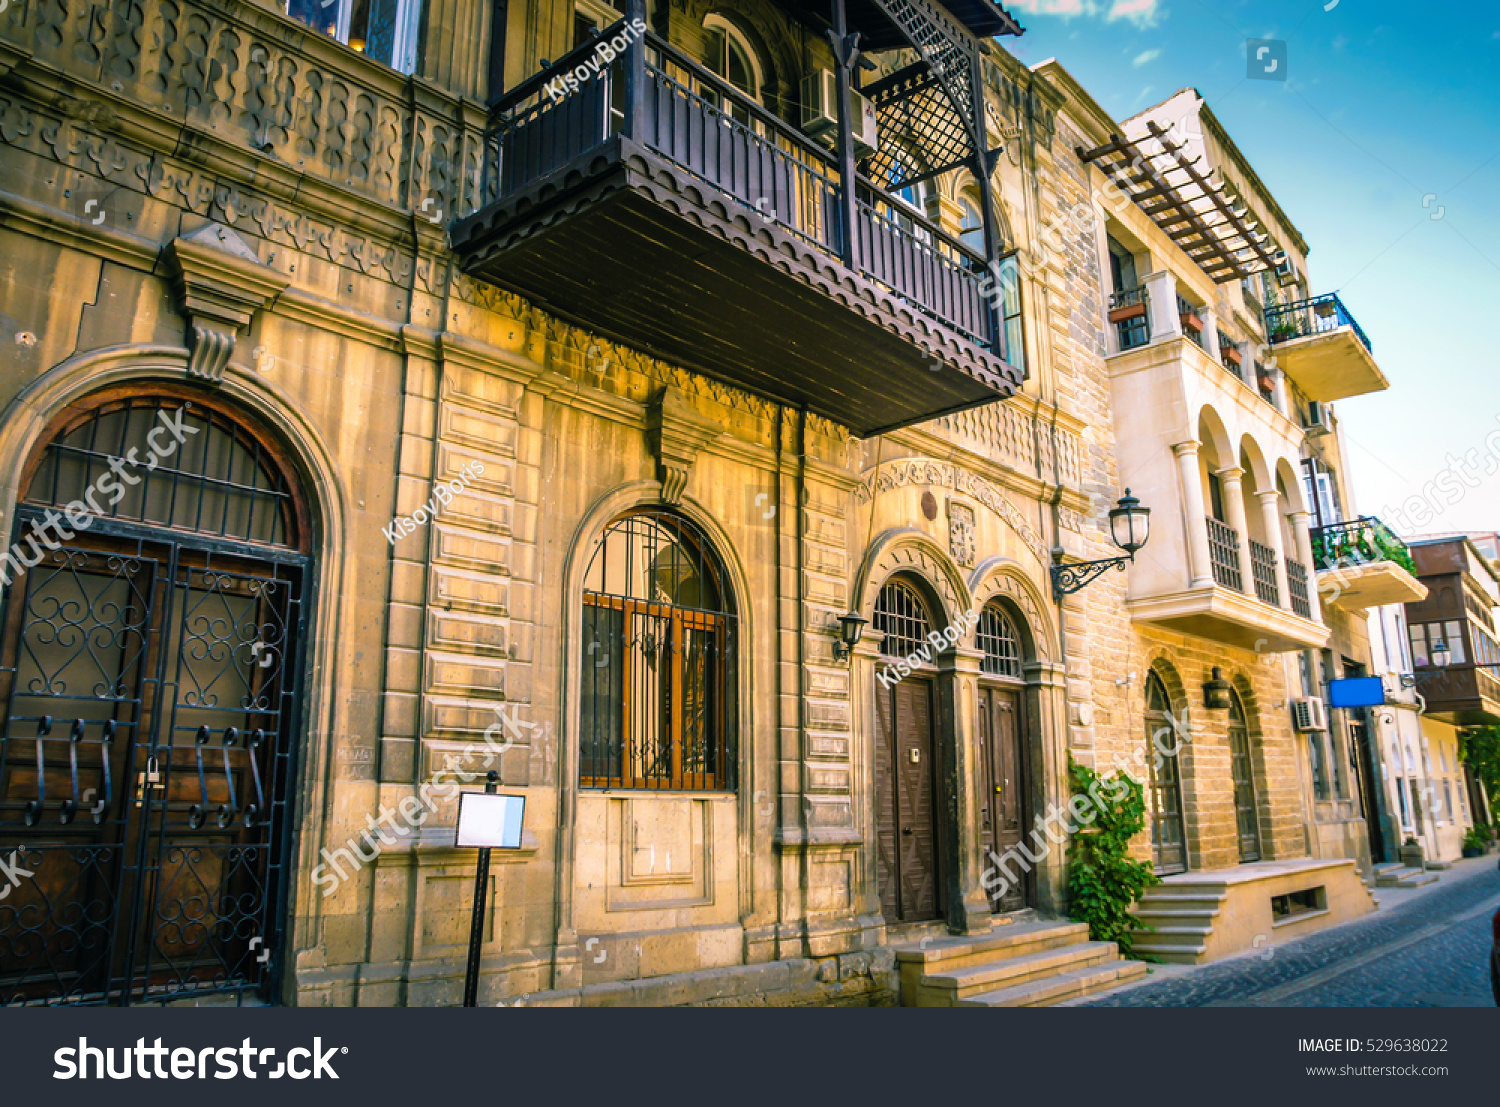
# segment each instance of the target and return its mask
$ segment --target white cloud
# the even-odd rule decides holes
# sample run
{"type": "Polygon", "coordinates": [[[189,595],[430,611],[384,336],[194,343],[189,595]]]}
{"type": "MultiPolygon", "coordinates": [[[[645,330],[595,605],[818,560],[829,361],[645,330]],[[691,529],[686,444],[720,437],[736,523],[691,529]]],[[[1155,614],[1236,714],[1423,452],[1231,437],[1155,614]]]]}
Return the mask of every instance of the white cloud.
{"type": "Polygon", "coordinates": [[[1133,67],[1141,67],[1161,56],[1162,51],[1159,49],[1148,49],[1135,57],[1132,61],[1133,67]]]}
{"type": "Polygon", "coordinates": [[[1006,6],[1014,11],[1035,15],[1049,15],[1070,18],[1082,15],[1102,16],[1109,21],[1128,20],[1141,27],[1155,25],[1161,0],[1007,0],[1006,6]]]}
{"type": "Polygon", "coordinates": [[[1125,18],[1140,26],[1149,26],[1155,24],[1158,10],[1158,0],[1113,0],[1108,16],[1110,22],[1125,18]]]}

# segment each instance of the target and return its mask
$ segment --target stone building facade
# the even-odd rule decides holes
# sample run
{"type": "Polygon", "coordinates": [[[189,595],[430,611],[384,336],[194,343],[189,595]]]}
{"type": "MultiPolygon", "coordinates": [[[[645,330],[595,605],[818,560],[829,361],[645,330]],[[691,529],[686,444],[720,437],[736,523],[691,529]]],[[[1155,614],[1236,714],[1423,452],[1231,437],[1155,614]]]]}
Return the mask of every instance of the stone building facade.
{"type": "MultiPolygon", "coordinates": [[[[1284,673],[1253,645],[1142,625],[1130,602],[1172,534],[1177,475],[1128,473],[1108,300],[1107,220],[1150,225],[1101,206],[1099,172],[1082,158],[1109,123],[1062,71],[1022,67],[991,37],[1014,26],[1000,7],[918,8],[967,63],[973,100],[928,101],[894,17],[865,28],[875,68],[857,78],[881,106],[882,176],[818,195],[863,219],[864,255],[807,228],[838,220],[815,202],[786,215],[787,193],[706,195],[701,149],[639,142],[649,86],[735,141],[775,168],[798,153],[796,204],[841,172],[793,135],[817,72],[858,67],[801,7],[737,0],[614,10],[591,2],[398,4],[391,25],[357,27],[343,2],[330,33],[257,0],[87,9],[23,0],[0,14],[4,331],[0,336],[0,521],[11,536],[0,681],[5,720],[0,839],[38,870],[29,914],[1,908],[0,1002],[166,1002],[227,994],[302,1005],[451,1005],[463,980],[475,856],[454,846],[455,791],[485,782],[526,799],[522,848],[495,852],[479,994],[483,1003],[887,1003],[896,989],[893,947],[947,932],[985,936],[998,916],[1066,910],[1063,852],[1045,848],[1027,878],[993,898],[988,866],[1066,795],[1068,759],[1138,772],[1157,718],[1152,673],[1178,716],[1220,667],[1247,714],[1265,858],[1306,856],[1284,673]],[[527,126],[555,106],[541,79],[579,70],[635,16],[650,30],[561,102],[613,152],[566,180],[514,170],[527,126]],[[1056,602],[1052,563],[1114,557],[1106,514],[1130,482],[1156,511],[1145,560],[1056,602]],[[756,259],[740,283],[716,289],[691,252],[648,253],[673,236],[756,259]],[[977,180],[953,130],[921,123],[924,110],[969,120],[994,158],[988,182],[977,180]],[[828,366],[844,358],[860,372],[803,380],[798,341],[822,327],[828,366]],[[956,308],[873,261],[882,242],[951,291],[956,308]],[[613,174],[655,205],[648,220],[608,223],[613,174]],[[717,326],[774,285],[781,305],[725,341],[717,326]],[[597,251],[588,229],[656,228],[629,253],[597,251]],[[702,292],[638,306],[638,287],[702,279],[702,292]],[[907,92],[920,105],[908,144],[892,121],[907,92]],[[86,911],[87,925],[47,914],[61,893],[86,911]],[[65,971],[43,954],[78,931],[65,971]]],[[[1182,771],[1187,864],[1214,870],[1237,861],[1230,724],[1195,707],[1182,771]]],[[[1315,631],[1283,612],[1265,617],[1277,638],[1315,631]]],[[[1213,286],[1173,254],[1187,289],[1207,301],[1213,286]]],[[[1279,480],[1294,528],[1300,481],[1279,480]]]]}

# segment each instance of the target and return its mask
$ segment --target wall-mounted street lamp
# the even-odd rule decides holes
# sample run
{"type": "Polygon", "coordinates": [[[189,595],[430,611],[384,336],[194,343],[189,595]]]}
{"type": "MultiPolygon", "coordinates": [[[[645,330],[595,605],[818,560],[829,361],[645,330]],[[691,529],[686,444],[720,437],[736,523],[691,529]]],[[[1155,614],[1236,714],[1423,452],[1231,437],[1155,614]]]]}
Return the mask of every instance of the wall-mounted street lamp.
{"type": "Polygon", "coordinates": [[[1223,678],[1221,669],[1215,665],[1211,672],[1212,679],[1204,684],[1205,705],[1208,710],[1228,710],[1231,706],[1231,685],[1223,678]]]}
{"type": "Polygon", "coordinates": [[[1054,564],[1051,570],[1054,598],[1059,603],[1063,596],[1078,592],[1111,567],[1123,570],[1148,540],[1150,508],[1144,508],[1128,489],[1109,513],[1111,536],[1115,544],[1126,552],[1126,556],[1092,561],[1054,564]]]}
{"type": "Polygon", "coordinates": [[[851,611],[839,617],[840,629],[839,637],[834,644],[835,660],[848,660],[852,655],[852,650],[861,638],[863,629],[868,621],[856,612],[851,611]]]}

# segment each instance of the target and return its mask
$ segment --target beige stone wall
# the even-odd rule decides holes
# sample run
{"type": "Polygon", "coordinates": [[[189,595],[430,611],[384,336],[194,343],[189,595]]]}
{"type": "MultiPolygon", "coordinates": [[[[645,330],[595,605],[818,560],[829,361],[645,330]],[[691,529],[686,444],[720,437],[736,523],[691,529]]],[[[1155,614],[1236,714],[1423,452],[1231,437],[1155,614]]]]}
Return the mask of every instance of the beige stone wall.
{"type": "MultiPolygon", "coordinates": [[[[1168,659],[1201,726],[1185,759],[1194,865],[1232,865],[1234,838],[1222,720],[1201,710],[1201,684],[1215,663],[1246,690],[1269,856],[1295,856],[1304,849],[1290,781],[1297,753],[1276,702],[1288,694],[1259,659],[1132,627],[1124,610],[1125,576],[1112,572],[1057,608],[1047,573],[1054,547],[1083,558],[1114,556],[1104,519],[1119,494],[1096,240],[1088,227],[1038,247],[1038,229],[1090,200],[1088,177],[1073,152],[1084,137],[1057,115],[1059,95],[1002,53],[987,83],[1007,151],[998,174],[1005,219],[1028,258],[1024,290],[1030,382],[1018,398],[864,443],[833,426],[618,347],[455,271],[440,225],[478,202],[480,67],[459,32],[482,24],[486,6],[454,4],[453,38],[431,38],[422,81],[404,82],[257,7],[231,4],[197,16],[227,66],[203,71],[164,55],[134,56],[113,36],[87,66],[79,20],[54,25],[17,5],[1,24],[4,64],[22,67],[28,83],[0,91],[5,331],[0,337],[0,458],[15,475],[46,419],[103,382],[188,379],[188,324],[158,258],[165,244],[215,223],[284,288],[251,312],[218,390],[283,442],[299,466],[315,515],[317,565],[284,999],[302,1004],[441,1004],[455,1001],[467,936],[473,857],[452,847],[452,804],[324,895],[313,874],[381,812],[421,794],[447,766],[498,770],[503,788],[528,797],[524,848],[495,856],[482,997],[488,1001],[678,972],[816,958],[812,976],[842,999],[879,994],[883,940],[872,843],[875,640],[862,643],[852,664],[833,657],[838,614],[871,612],[880,584],[898,570],[926,581],[938,626],[998,596],[1025,622],[1031,643],[1024,694],[1035,809],[1065,800],[1067,757],[1107,767],[1144,744],[1142,689],[1147,668],[1168,659]],[[727,567],[740,620],[740,775],[736,793],[649,795],[579,789],[577,753],[581,572],[606,523],[682,483],[680,510],[708,532],[727,567]],[[436,484],[481,464],[484,472],[415,531],[389,542],[386,528],[429,502],[436,484]],[[502,706],[528,728],[494,763],[482,754],[502,706]],[[696,436],[691,459],[662,453],[662,422],[696,436]],[[254,64],[287,75],[281,87],[244,81],[254,64]]],[[[945,873],[954,926],[984,926],[974,715],[980,659],[971,637],[937,663],[939,733],[951,760],[955,844],[945,873]]],[[[550,8],[508,50],[528,59],[556,50],[563,18],[550,8]]],[[[1046,910],[1065,907],[1062,857],[1041,864],[1034,898],[1046,910]]],[[[819,49],[782,30],[767,45],[789,67],[819,49]]],[[[19,488],[9,476],[0,519],[9,529],[19,488]]],[[[958,178],[938,182],[950,216],[958,178]]]]}

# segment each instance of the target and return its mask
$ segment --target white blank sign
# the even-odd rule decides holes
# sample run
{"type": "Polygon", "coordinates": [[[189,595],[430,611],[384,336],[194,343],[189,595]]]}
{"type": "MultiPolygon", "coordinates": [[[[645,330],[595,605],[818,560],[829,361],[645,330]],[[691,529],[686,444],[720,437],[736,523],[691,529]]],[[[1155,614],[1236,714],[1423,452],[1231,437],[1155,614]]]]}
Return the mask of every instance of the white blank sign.
{"type": "Polygon", "coordinates": [[[456,847],[519,849],[522,844],[522,831],[525,796],[465,792],[460,794],[457,826],[456,847]]]}

